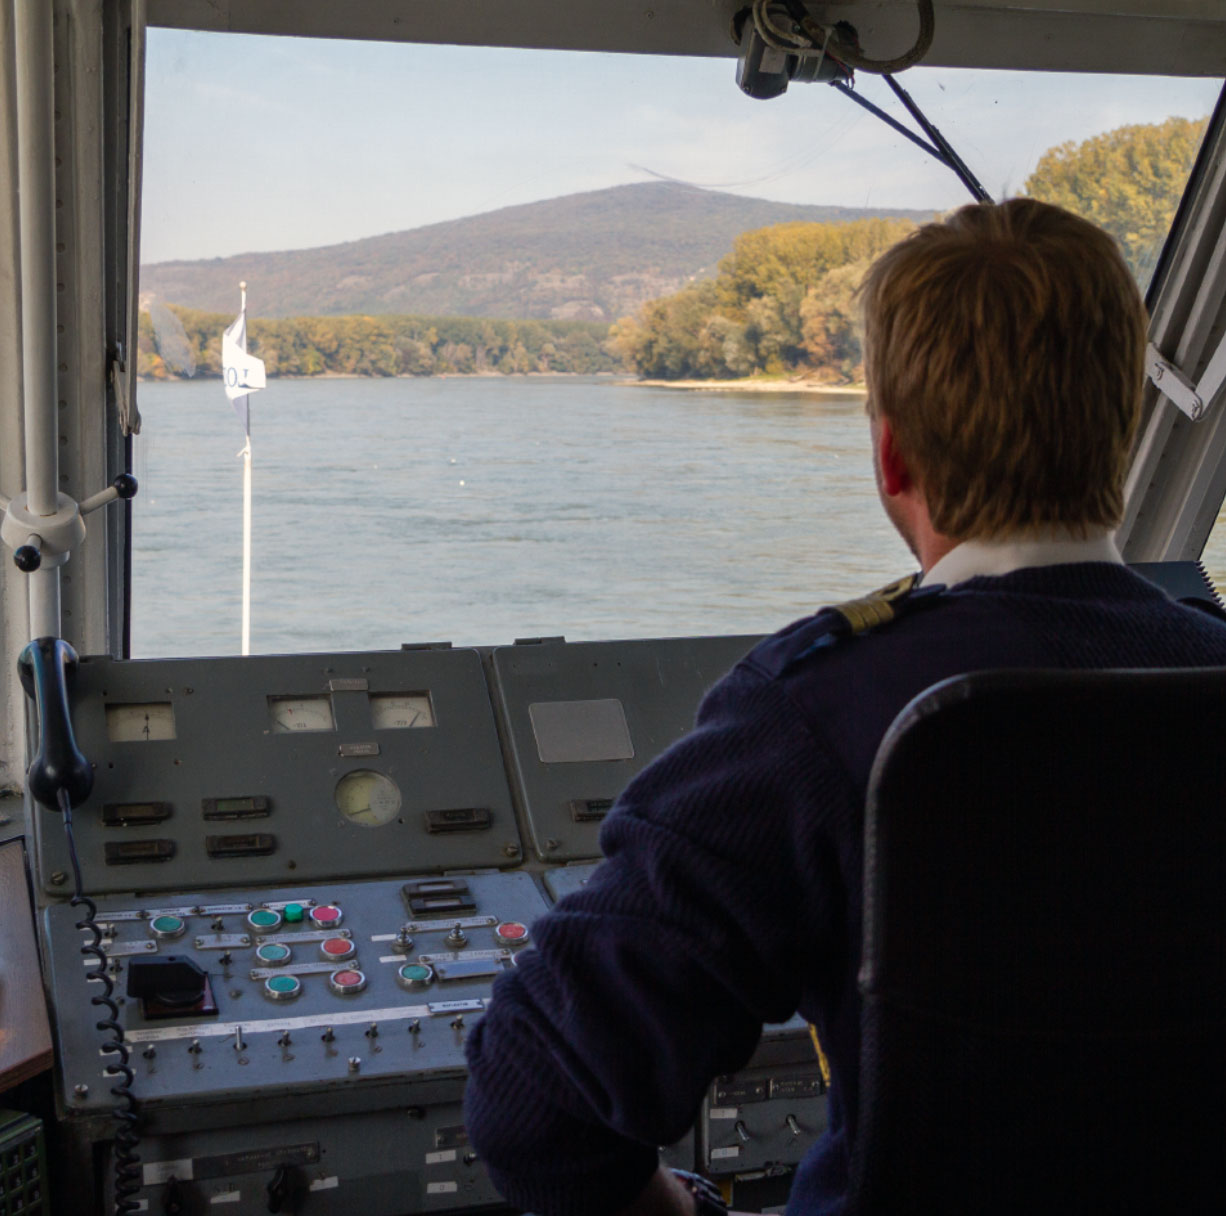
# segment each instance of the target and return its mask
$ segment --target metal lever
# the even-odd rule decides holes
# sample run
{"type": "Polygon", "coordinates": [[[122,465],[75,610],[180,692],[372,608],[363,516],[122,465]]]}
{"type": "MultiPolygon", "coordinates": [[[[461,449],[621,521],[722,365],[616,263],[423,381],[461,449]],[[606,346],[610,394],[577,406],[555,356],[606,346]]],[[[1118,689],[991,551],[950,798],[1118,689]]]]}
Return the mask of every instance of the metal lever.
{"type": "Polygon", "coordinates": [[[0,538],[14,550],[14,559],[18,569],[30,574],[40,568],[45,561],[50,565],[58,565],[66,561],[69,553],[86,538],[84,516],[116,500],[130,500],[137,493],[138,483],[134,477],[125,473],[118,475],[109,487],[79,504],[65,494],[57,494],[57,511],[52,515],[39,515],[29,510],[27,496],[24,492],[11,500],[0,496],[0,508],[5,513],[0,525],[0,538]]]}

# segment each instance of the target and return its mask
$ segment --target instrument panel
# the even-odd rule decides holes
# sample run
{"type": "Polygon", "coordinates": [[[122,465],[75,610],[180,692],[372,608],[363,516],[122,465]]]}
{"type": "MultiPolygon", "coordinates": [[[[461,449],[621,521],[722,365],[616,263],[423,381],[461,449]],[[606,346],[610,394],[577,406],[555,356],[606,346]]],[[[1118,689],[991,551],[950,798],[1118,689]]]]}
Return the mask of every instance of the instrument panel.
{"type": "MultiPolygon", "coordinates": [[[[583,884],[599,860],[599,825],[625,783],[689,728],[702,695],[756,639],[698,639],[567,644],[559,640],[486,650],[431,648],[376,653],[147,661],[81,660],[71,691],[76,741],[95,769],[94,792],[72,817],[85,890],[95,902],[100,951],[115,998],[140,1111],[138,1210],[189,1214],[466,1212],[502,1206],[463,1132],[464,1040],[486,1008],[492,982],[532,946],[533,923],[555,902],[583,884]]],[[[59,814],[33,811],[46,981],[54,1012],[60,1141],[72,1166],[59,1172],[56,1200],[68,1210],[106,1210],[115,1154],[116,1052],[99,1027],[97,961],[83,952],[82,908],[71,906],[71,863],[59,814]]],[[[780,1177],[790,1170],[825,1124],[825,1092],[803,1022],[769,1028],[745,1076],[718,1078],[691,1133],[661,1151],[666,1162],[724,1177],[780,1177]]]]}

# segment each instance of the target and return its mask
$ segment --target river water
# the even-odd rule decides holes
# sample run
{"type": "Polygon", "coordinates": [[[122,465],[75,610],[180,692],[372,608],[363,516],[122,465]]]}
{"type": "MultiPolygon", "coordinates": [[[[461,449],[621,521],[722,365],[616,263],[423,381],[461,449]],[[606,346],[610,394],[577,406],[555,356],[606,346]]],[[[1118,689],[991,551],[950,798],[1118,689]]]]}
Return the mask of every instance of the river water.
{"type": "MultiPolygon", "coordinates": [[[[770,631],[822,604],[862,594],[913,568],[913,561],[880,512],[873,484],[862,396],[662,389],[585,377],[526,377],[276,381],[252,398],[253,498],[252,652],[395,648],[404,642],[505,643],[520,637],[563,635],[570,640],[770,631]]],[[[242,432],[218,380],[140,385],[144,426],[136,447],[132,653],[136,657],[238,653],[240,643],[242,432]]]]}
{"type": "MultiPolygon", "coordinates": [[[[507,643],[517,638],[560,635],[576,640],[772,631],[815,607],[866,593],[915,567],[879,507],[873,482],[862,396],[660,389],[599,378],[524,377],[274,381],[252,399],[254,466],[252,652],[397,648],[402,642],[507,643]]],[[[239,653],[241,628],[242,432],[217,380],[139,386],[144,425],[136,450],[132,651],[135,657],[239,653]]],[[[1226,584],[1226,525],[1219,519],[1204,558],[1219,587],[1226,584]]]]}

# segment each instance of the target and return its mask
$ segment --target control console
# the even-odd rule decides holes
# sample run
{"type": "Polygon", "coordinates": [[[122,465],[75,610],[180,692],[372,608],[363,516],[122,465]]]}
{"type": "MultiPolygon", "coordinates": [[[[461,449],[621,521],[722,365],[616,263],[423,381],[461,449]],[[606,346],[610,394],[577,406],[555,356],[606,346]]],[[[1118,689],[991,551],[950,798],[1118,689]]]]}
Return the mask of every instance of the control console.
{"type": "MultiPolygon", "coordinates": [[[[73,817],[83,889],[96,906],[91,925],[71,902],[73,865],[59,814],[32,809],[47,984],[54,1009],[61,1142],[71,1166],[56,1183],[63,1210],[106,1210],[116,1158],[134,1175],[138,1210],[173,1213],[352,1212],[381,1216],[501,1206],[463,1130],[464,1041],[487,1005],[492,982],[532,948],[534,923],[555,901],[581,885],[599,860],[598,827],[625,783],[690,727],[700,696],[754,641],[747,637],[611,643],[534,643],[490,650],[414,649],[382,653],[127,662],[82,658],[71,691],[76,742],[93,767],[93,791],[73,817]],[[139,1164],[116,1131],[117,1086],[139,1104],[139,1164]],[[94,999],[110,987],[131,1078],[94,999]],[[82,951],[97,928],[97,951],[82,951]]],[[[730,1178],[786,1173],[824,1125],[824,1085],[803,1023],[770,1028],[744,1076],[716,1080],[693,1133],[663,1151],[667,1162],[730,1178]]]]}

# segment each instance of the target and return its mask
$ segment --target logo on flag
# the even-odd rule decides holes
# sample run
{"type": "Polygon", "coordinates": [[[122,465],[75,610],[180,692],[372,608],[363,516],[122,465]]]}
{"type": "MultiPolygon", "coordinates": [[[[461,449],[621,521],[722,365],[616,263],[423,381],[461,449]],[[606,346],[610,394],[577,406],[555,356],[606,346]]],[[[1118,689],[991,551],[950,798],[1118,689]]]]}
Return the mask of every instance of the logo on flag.
{"type": "Polygon", "coordinates": [[[247,353],[246,320],[245,310],[224,330],[222,338],[222,360],[225,394],[232,402],[240,420],[247,430],[247,395],[266,387],[265,363],[260,359],[247,353]]]}

